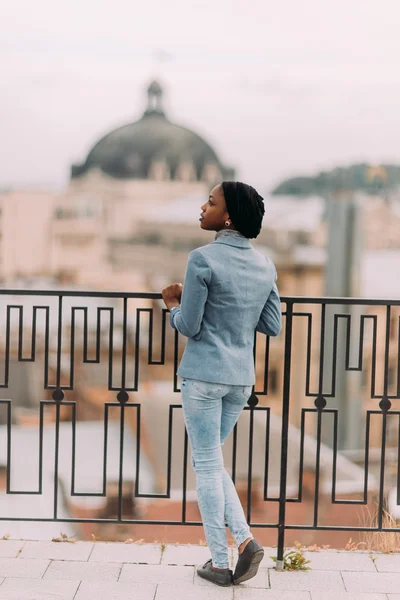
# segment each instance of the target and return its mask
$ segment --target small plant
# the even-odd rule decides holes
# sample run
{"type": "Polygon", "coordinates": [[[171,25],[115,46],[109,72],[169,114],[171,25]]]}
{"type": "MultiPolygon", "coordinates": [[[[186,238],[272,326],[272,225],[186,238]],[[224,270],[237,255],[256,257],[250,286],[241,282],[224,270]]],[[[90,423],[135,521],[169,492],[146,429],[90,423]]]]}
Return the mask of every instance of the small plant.
{"type": "Polygon", "coordinates": [[[374,562],[372,563],[375,563],[377,559],[377,557],[372,555],[373,554],[369,554],[369,558],[374,562]]]}
{"type": "Polygon", "coordinates": [[[166,544],[163,542],[161,542],[161,549],[162,553],[164,552],[166,548],[166,544]]]}
{"type": "MultiPolygon", "coordinates": [[[[295,570],[310,570],[310,567],[306,566],[312,561],[306,559],[301,549],[287,551],[283,556],[283,566],[284,570],[288,570],[292,571],[295,570]]],[[[277,562],[277,557],[270,557],[273,561],[277,562]]]]}

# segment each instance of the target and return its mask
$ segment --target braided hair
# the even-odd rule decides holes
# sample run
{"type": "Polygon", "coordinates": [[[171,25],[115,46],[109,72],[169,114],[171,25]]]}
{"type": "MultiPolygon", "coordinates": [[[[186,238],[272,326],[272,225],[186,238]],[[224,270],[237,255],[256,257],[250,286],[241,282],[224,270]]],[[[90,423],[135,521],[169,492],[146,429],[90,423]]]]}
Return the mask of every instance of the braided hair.
{"type": "Polygon", "coordinates": [[[256,238],[260,232],[265,211],[263,199],[253,187],[241,182],[225,181],[221,184],[223,190],[227,211],[234,227],[247,238],[256,238]]]}

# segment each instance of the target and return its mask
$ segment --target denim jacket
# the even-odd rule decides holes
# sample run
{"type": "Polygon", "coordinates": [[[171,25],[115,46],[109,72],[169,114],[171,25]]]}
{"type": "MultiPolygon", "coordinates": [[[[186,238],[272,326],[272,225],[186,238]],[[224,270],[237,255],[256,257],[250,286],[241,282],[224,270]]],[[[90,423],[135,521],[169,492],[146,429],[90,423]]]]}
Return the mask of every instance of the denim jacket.
{"type": "Polygon", "coordinates": [[[271,336],[277,336],[281,329],[281,312],[280,299],[276,283],[277,275],[275,266],[269,258],[254,249],[248,238],[235,230],[222,230],[217,233],[214,241],[189,253],[180,307],[171,310],[170,325],[188,339],[177,373],[182,377],[217,383],[236,385],[255,385],[255,375],[253,351],[255,330],[271,336]]]}

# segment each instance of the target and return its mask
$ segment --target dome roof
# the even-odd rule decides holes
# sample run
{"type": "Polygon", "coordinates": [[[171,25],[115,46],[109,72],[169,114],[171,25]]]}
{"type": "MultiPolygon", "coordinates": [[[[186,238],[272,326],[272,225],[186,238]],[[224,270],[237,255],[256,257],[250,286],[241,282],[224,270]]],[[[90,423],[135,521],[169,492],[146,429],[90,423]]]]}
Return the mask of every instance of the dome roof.
{"type": "Polygon", "coordinates": [[[148,105],[142,117],[137,121],[123,126],[111,132],[97,142],[88,155],[85,162],[80,165],[72,165],[71,177],[77,177],[87,172],[92,168],[98,168],[108,175],[117,178],[154,178],[200,180],[232,179],[235,171],[222,165],[214,149],[201,137],[187,128],[174,124],[168,120],[162,107],[162,89],[158,81],[153,81],[148,88],[148,105]]]}

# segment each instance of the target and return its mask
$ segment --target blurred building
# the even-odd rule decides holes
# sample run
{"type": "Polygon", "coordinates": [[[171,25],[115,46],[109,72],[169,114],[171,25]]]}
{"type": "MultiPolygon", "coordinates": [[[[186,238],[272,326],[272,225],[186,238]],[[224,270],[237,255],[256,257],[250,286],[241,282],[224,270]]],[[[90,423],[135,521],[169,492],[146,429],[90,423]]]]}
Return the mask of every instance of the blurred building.
{"type": "Polygon", "coordinates": [[[206,198],[211,187],[223,179],[234,179],[234,170],[224,165],[213,148],[198,134],[169,120],[163,109],[163,91],[158,82],[153,81],[147,89],[147,106],[141,118],[109,133],[96,143],[82,164],[72,166],[70,183],[64,193],[41,192],[26,190],[4,193],[0,196],[1,222],[0,278],[8,282],[17,276],[52,275],[63,281],[73,283],[86,283],[88,287],[117,287],[130,282],[131,266],[129,273],[123,273],[113,259],[113,246],[129,243],[142,236],[139,224],[140,219],[146,216],[156,217],[160,207],[166,208],[173,200],[195,193],[206,198]]]}

